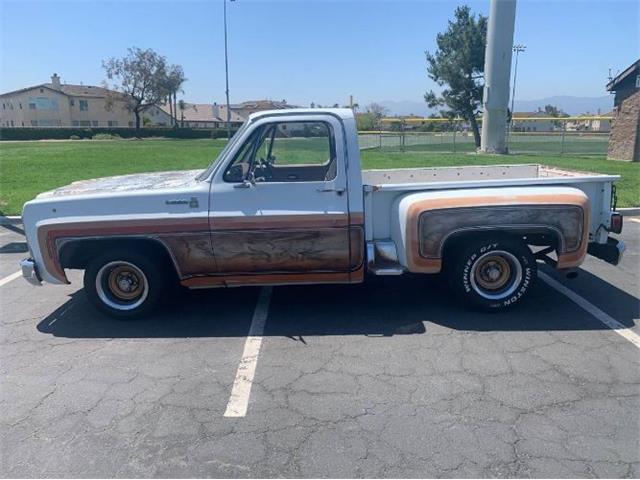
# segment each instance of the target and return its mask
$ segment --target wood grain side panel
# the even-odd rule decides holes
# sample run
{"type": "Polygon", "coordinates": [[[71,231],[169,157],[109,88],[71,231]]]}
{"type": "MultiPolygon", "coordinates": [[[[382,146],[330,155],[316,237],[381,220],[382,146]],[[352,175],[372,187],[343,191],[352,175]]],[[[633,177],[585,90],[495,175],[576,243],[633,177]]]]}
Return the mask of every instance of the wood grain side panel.
{"type": "Polygon", "coordinates": [[[350,267],[348,230],[344,228],[326,228],[301,230],[287,229],[277,230],[212,232],[212,241],[219,272],[227,274],[243,273],[334,271],[348,271],[350,267]]]}
{"type": "Polygon", "coordinates": [[[349,240],[350,244],[349,249],[349,269],[352,270],[359,268],[364,262],[364,254],[365,256],[364,247],[365,243],[364,236],[364,227],[360,226],[352,226],[349,230],[349,240]]]}
{"type": "Polygon", "coordinates": [[[572,252],[559,252],[558,255],[556,269],[562,269],[578,267],[584,260],[587,254],[589,241],[590,210],[588,203],[583,207],[584,211],[584,219],[583,234],[579,248],[572,252]]]}
{"type": "Polygon", "coordinates": [[[583,236],[584,212],[580,207],[568,205],[523,206],[516,205],[512,206],[500,206],[434,210],[422,213],[419,220],[420,244],[420,255],[427,258],[440,258],[442,254],[442,248],[447,236],[454,232],[469,229],[489,229],[502,227],[530,232],[551,230],[558,234],[561,241],[560,252],[572,252],[579,249],[583,236]]]}
{"type": "Polygon", "coordinates": [[[348,281],[348,270],[356,271],[363,264],[363,231],[361,226],[352,227],[353,235],[349,236],[350,215],[342,214],[324,215],[297,215],[258,217],[237,217],[213,220],[213,224],[219,229],[209,232],[209,219],[154,219],[105,222],[79,222],[44,226],[39,229],[38,236],[46,269],[62,281],[69,283],[59,262],[58,240],[70,238],[101,238],[134,236],[156,238],[166,246],[175,262],[181,278],[205,275],[276,272],[324,272],[331,271],[344,272],[348,281]],[[216,262],[215,251],[219,256],[220,263],[216,262]],[[212,238],[215,246],[212,251],[212,238]]]}
{"type": "Polygon", "coordinates": [[[217,267],[211,246],[211,240],[209,231],[204,233],[184,234],[168,234],[158,235],[157,237],[165,246],[172,256],[179,271],[178,273],[181,278],[197,275],[207,275],[217,272],[217,267]]]}
{"type": "Polygon", "coordinates": [[[129,236],[152,235],[170,232],[178,233],[198,231],[208,232],[208,218],[182,218],[180,219],[149,219],[79,222],[46,225],[39,228],[37,233],[38,241],[42,254],[45,268],[52,276],[65,283],[69,282],[59,261],[58,240],[69,238],[96,238],[114,236],[129,236]]]}

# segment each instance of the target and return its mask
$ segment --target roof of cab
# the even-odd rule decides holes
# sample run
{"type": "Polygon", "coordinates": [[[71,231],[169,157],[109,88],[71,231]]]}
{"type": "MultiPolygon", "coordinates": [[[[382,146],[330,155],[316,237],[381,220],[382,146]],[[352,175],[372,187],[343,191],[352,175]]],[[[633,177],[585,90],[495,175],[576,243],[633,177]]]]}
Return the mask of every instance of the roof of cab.
{"type": "Polygon", "coordinates": [[[323,114],[330,114],[335,115],[343,119],[353,119],[354,115],[352,110],[348,108],[291,108],[287,109],[267,110],[253,113],[249,116],[249,120],[252,121],[265,117],[272,116],[294,115],[323,114]]]}

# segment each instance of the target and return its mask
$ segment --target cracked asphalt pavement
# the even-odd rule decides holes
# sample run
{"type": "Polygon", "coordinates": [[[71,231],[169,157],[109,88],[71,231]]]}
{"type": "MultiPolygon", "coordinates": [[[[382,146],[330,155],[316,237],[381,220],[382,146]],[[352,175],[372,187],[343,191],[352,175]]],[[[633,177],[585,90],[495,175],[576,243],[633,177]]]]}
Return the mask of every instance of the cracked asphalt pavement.
{"type": "MultiPolygon", "coordinates": [[[[506,315],[471,313],[456,303],[439,277],[372,278],[365,285],[274,287],[245,418],[223,417],[260,291],[254,288],[186,292],[177,296],[155,317],[135,322],[113,321],[92,310],[81,288],[81,272],[71,273],[72,285],[33,287],[19,278],[1,286],[0,367],[0,440],[2,477],[597,477],[640,478],[640,349],[540,280],[523,306],[506,315]]],[[[545,267],[549,274],[630,329],[639,334],[640,223],[627,220],[623,237],[629,249],[620,268],[589,257],[576,280],[567,280],[545,267]]],[[[17,271],[17,262],[27,254],[19,226],[0,226],[0,278],[17,271]]]]}

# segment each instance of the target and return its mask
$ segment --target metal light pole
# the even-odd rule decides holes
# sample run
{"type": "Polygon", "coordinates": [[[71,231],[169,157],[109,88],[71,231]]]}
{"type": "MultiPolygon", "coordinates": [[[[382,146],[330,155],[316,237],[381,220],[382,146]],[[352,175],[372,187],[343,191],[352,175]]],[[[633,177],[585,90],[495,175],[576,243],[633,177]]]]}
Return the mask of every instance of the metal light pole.
{"type": "MultiPolygon", "coordinates": [[[[515,62],[513,83],[511,101],[511,124],[513,124],[514,106],[515,94],[516,90],[516,86],[518,63],[518,59],[519,53],[526,51],[526,46],[522,44],[515,44],[512,49],[516,54],[515,58],[515,62]]],[[[511,126],[510,124],[510,130],[511,126]]]]}
{"type": "Polygon", "coordinates": [[[516,0],[491,0],[487,32],[487,44],[485,52],[485,83],[483,99],[483,111],[480,153],[506,153],[507,112],[509,103],[509,86],[516,7],[516,0]]]}
{"type": "Polygon", "coordinates": [[[224,6],[224,39],[225,61],[225,69],[226,91],[225,89],[226,99],[227,113],[226,117],[227,133],[228,141],[231,137],[230,112],[229,87],[228,62],[228,51],[227,28],[227,0],[224,0],[223,4],[224,6]]]}

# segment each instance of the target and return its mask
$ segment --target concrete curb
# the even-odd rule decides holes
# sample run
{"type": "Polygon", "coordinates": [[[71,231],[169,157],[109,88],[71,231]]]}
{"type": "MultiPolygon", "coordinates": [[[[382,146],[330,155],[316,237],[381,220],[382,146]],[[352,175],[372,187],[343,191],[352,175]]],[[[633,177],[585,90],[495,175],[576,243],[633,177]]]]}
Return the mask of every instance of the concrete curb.
{"type": "Polygon", "coordinates": [[[640,216],[640,207],[631,207],[629,208],[618,208],[617,211],[621,213],[624,216],[640,216]]]}

